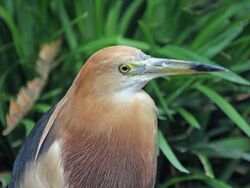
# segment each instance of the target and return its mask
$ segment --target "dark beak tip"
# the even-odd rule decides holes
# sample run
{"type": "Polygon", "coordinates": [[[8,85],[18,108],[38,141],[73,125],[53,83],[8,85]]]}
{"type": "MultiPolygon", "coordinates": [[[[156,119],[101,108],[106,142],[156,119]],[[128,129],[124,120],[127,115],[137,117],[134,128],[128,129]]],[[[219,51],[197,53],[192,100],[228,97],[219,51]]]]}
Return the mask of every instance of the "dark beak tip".
{"type": "Polygon", "coordinates": [[[210,65],[197,63],[193,63],[191,67],[191,69],[192,69],[199,72],[214,72],[223,71],[228,72],[229,70],[225,68],[218,66],[214,65],[210,65]]]}
{"type": "Polygon", "coordinates": [[[213,66],[212,69],[211,67],[209,71],[211,72],[215,72],[219,71],[228,72],[229,70],[225,68],[218,66],[213,66]]]}

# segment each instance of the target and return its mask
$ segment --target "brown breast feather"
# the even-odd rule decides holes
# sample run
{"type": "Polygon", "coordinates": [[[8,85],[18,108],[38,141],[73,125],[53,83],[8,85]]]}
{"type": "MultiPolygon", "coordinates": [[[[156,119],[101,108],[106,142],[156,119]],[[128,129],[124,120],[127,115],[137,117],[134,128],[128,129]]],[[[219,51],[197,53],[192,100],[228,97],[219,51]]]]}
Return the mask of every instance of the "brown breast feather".
{"type": "Polygon", "coordinates": [[[85,187],[96,188],[151,188],[154,186],[156,163],[156,126],[154,105],[149,97],[143,93],[150,104],[146,101],[140,99],[133,103],[125,105],[124,108],[118,107],[114,104],[94,103],[89,100],[89,104],[85,104],[75,103],[73,106],[69,107],[71,116],[62,116],[57,122],[60,126],[62,142],[62,157],[66,179],[66,184],[71,188],[85,187]],[[84,106],[88,106],[87,108],[83,109],[84,106]]]}

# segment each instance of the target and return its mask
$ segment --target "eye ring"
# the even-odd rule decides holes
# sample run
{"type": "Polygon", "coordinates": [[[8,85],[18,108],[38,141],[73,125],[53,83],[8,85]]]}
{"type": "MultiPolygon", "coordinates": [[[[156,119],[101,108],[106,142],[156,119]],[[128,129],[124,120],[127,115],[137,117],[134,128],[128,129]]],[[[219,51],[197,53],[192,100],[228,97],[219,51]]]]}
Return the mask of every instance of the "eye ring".
{"type": "Polygon", "coordinates": [[[118,68],[121,73],[128,73],[129,72],[131,68],[126,64],[121,64],[121,66],[120,64],[118,68]]]}

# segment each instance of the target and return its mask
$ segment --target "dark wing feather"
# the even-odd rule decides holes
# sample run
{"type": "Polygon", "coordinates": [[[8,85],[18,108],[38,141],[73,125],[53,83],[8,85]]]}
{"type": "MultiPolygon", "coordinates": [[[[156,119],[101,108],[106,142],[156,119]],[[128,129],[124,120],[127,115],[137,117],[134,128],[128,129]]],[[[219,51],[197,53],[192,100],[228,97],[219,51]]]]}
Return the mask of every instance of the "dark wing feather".
{"type": "MultiPolygon", "coordinates": [[[[45,129],[48,122],[55,109],[55,107],[53,107],[46,113],[43,116],[38,122],[29,135],[26,139],[17,156],[15,161],[10,184],[9,183],[9,188],[15,188],[25,169],[26,165],[27,164],[35,158],[39,143],[44,130],[45,129]]],[[[53,141],[50,139],[43,147],[43,152],[47,150],[53,141]]]]}

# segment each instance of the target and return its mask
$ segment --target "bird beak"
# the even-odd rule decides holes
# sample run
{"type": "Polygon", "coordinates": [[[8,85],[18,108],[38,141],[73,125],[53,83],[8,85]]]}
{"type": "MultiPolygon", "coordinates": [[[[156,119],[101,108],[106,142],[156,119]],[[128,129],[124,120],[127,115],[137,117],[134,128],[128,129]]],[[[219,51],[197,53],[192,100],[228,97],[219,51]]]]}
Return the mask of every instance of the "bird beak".
{"type": "Polygon", "coordinates": [[[145,60],[144,61],[144,65],[143,72],[147,74],[151,74],[155,77],[165,76],[169,75],[184,74],[190,74],[202,72],[209,72],[222,71],[226,71],[228,70],[224,68],[219,66],[205,64],[194,62],[179,60],[170,59],[154,58],[151,57],[145,60]]]}

